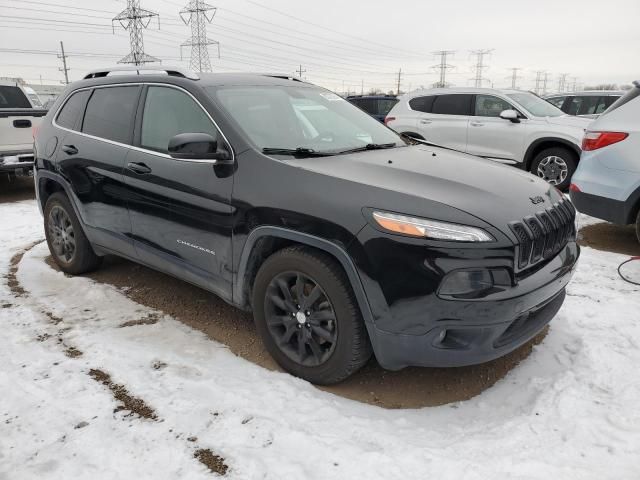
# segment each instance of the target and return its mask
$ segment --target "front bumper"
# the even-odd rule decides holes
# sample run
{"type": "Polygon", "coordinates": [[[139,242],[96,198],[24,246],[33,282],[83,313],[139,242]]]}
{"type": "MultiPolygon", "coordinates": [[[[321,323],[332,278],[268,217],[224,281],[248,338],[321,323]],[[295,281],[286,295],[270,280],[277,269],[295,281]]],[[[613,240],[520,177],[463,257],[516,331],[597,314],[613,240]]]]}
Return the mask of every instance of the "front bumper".
{"type": "Polygon", "coordinates": [[[5,173],[9,173],[17,175],[27,175],[29,176],[33,174],[34,160],[34,154],[30,151],[21,151],[19,152],[6,152],[0,153],[0,172],[5,173]]]}
{"type": "MultiPolygon", "coordinates": [[[[409,366],[442,367],[455,367],[483,363],[500,357],[514,350],[530,340],[548,324],[562,306],[565,296],[565,288],[573,275],[579,255],[579,248],[575,242],[570,242],[561,252],[542,268],[520,281],[511,291],[471,301],[437,299],[429,302],[429,319],[423,323],[426,333],[415,335],[378,329],[375,324],[368,324],[368,332],[378,361],[385,369],[396,370],[409,366]],[[438,312],[435,318],[432,313],[434,309],[438,312]]],[[[426,309],[422,316],[427,318],[426,309]]],[[[415,316],[415,303],[412,309],[415,316]]]]}

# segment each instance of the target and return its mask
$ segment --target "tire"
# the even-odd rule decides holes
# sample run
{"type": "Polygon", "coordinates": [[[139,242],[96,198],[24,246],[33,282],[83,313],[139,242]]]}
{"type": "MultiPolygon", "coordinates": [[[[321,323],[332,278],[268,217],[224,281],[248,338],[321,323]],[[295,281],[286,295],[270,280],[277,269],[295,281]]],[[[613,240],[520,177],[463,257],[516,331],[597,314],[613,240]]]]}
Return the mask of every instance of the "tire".
{"type": "Polygon", "coordinates": [[[86,273],[96,269],[101,264],[102,258],[96,255],[84,233],[69,199],[62,192],[56,192],[49,197],[46,203],[44,211],[44,224],[46,240],[53,259],[63,272],[74,275],[86,273]]]}
{"type": "Polygon", "coordinates": [[[362,317],[349,282],[340,265],[327,254],[304,247],[298,246],[280,250],[268,258],[261,266],[255,278],[252,297],[253,312],[257,329],[268,351],[281,367],[292,374],[316,384],[326,385],[340,382],[354,373],[368,361],[371,355],[371,347],[362,317]],[[302,297],[297,293],[303,291],[302,297]]]}
{"type": "Polygon", "coordinates": [[[567,148],[561,147],[553,147],[544,150],[537,154],[532,162],[530,172],[538,177],[542,178],[562,191],[567,191],[571,182],[571,179],[577,167],[577,157],[575,153],[567,148]]]}

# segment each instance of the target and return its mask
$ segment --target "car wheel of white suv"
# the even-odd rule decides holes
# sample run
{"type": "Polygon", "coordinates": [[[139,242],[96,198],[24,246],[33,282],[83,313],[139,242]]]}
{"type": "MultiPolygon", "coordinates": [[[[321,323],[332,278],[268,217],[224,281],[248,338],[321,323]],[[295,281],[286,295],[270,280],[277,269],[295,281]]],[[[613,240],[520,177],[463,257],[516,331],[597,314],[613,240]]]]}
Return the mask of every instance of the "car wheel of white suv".
{"type": "Polygon", "coordinates": [[[577,163],[575,154],[568,149],[561,147],[553,147],[541,151],[534,159],[531,165],[531,172],[559,189],[564,191],[569,187],[572,176],[576,169],[577,163]]]}

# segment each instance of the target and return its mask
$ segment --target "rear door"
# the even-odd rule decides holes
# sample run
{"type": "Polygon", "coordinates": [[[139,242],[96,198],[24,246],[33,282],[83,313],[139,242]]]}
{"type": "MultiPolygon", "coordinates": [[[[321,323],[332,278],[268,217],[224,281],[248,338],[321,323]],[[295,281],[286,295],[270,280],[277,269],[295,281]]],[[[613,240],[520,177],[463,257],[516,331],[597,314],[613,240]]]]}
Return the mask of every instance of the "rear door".
{"type": "Polygon", "coordinates": [[[518,110],[507,101],[494,95],[479,94],[475,96],[474,114],[471,118],[469,124],[467,147],[468,153],[500,161],[506,163],[513,163],[523,161],[517,157],[521,154],[527,126],[527,120],[522,118],[519,124],[500,118],[500,113],[505,110],[518,110]]]}
{"type": "Polygon", "coordinates": [[[131,257],[135,255],[131,238],[131,224],[127,208],[123,171],[125,158],[133,140],[134,122],[138,100],[142,88],[138,85],[99,86],[91,90],[82,90],[72,95],[65,103],[56,118],[55,126],[67,132],[61,136],[57,159],[59,171],[70,184],[81,216],[87,227],[87,232],[92,242],[123,255],[131,257]],[[73,122],[74,118],[80,118],[78,123],[73,122]]]}
{"type": "Polygon", "coordinates": [[[133,236],[137,255],[143,262],[217,293],[227,299],[231,294],[231,236],[232,218],[231,197],[233,181],[233,167],[228,165],[215,165],[209,160],[179,160],[169,156],[167,147],[171,138],[180,133],[207,133],[217,139],[219,148],[225,148],[226,142],[209,115],[191,94],[182,89],[168,85],[148,85],[145,89],[141,102],[136,132],[135,148],[126,157],[125,178],[129,191],[127,195],[133,227],[133,236]]]}
{"type": "Polygon", "coordinates": [[[425,103],[422,107],[430,112],[423,112],[418,115],[417,126],[418,132],[427,140],[439,145],[465,152],[467,144],[467,135],[469,119],[472,113],[472,106],[473,94],[448,94],[426,97],[425,103]]]}

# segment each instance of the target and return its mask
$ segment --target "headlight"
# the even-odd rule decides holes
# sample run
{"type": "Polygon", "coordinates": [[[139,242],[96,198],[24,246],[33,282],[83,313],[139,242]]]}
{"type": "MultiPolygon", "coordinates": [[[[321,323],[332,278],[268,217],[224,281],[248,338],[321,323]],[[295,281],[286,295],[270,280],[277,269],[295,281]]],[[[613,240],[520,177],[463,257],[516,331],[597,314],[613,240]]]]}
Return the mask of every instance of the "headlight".
{"type": "Polygon", "coordinates": [[[391,232],[411,236],[439,240],[466,242],[491,242],[496,240],[489,233],[482,229],[474,227],[439,221],[406,216],[387,212],[375,211],[373,217],[377,224],[384,229],[391,232]]]}

